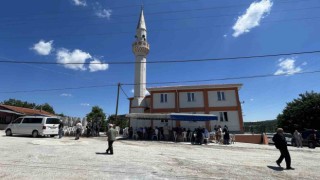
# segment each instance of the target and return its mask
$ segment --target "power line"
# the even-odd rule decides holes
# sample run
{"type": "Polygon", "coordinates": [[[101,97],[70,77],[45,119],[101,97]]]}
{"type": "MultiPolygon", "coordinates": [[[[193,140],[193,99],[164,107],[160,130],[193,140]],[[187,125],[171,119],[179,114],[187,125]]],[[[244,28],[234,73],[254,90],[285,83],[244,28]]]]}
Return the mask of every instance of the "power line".
{"type": "MultiPolygon", "coordinates": [[[[179,84],[188,83],[197,83],[201,82],[220,81],[232,80],[247,79],[265,78],[270,77],[276,77],[292,75],[298,75],[309,74],[320,73],[320,70],[314,70],[316,71],[297,72],[298,73],[288,74],[269,74],[257,75],[247,76],[235,77],[217,78],[201,80],[180,81],[157,82],[145,83],[139,83],[142,84],[150,85],[165,84],[174,84],[181,83],[179,84]]],[[[77,89],[96,88],[108,87],[112,86],[115,87],[119,85],[115,83],[116,84],[110,84],[91,86],[71,87],[64,88],[46,89],[25,90],[17,91],[4,91],[0,92],[2,94],[24,93],[41,92],[57,91],[62,90],[68,90],[73,89],[73,90],[77,89]]],[[[140,84],[128,83],[121,83],[121,85],[130,86],[134,85],[138,85],[140,84]]]]}
{"type": "MultiPolygon", "coordinates": [[[[197,59],[181,60],[159,60],[143,62],[127,61],[113,61],[97,63],[88,62],[80,63],[63,63],[53,62],[33,61],[20,61],[4,60],[0,60],[0,63],[17,64],[35,64],[56,65],[77,64],[82,64],[86,65],[91,64],[111,64],[116,65],[131,64],[142,63],[151,64],[178,63],[182,63],[201,62],[216,61],[237,60],[248,59],[261,58],[272,57],[283,56],[294,55],[313,54],[320,53],[320,50],[316,50],[314,51],[295,52],[287,53],[269,54],[263,55],[243,56],[232,57],[216,58],[197,59]]],[[[0,57],[0,59],[4,59],[2,58],[0,57]]]]}
{"type": "Polygon", "coordinates": [[[123,84],[120,84],[120,88],[121,90],[128,99],[130,97],[126,94],[121,85],[123,84]]]}
{"type": "MultiPolygon", "coordinates": [[[[164,19],[158,20],[148,20],[148,22],[165,22],[170,21],[189,20],[196,19],[213,18],[226,17],[237,16],[240,14],[236,13],[234,14],[227,14],[208,16],[200,16],[185,18],[187,17],[179,18],[164,19]]],[[[290,9],[274,11],[271,13],[281,13],[293,11],[297,11],[315,9],[319,9],[320,7],[318,6],[316,7],[298,8],[294,9],[290,9]]],[[[90,25],[101,25],[101,23],[112,24],[121,24],[132,23],[136,23],[136,21],[126,21],[116,22],[112,22],[100,21],[102,22],[86,24],[87,26],[90,25]]],[[[14,23],[1,23],[1,25],[21,25],[28,24],[28,22],[22,22],[20,23],[16,21],[12,22],[14,23]]],[[[76,24],[68,24],[63,26],[64,28],[67,27],[71,27],[75,25],[76,24]]],[[[43,27],[43,23],[39,24],[37,25],[43,27]]],[[[56,22],[50,22],[46,21],[46,23],[50,23],[51,24],[56,22]]],[[[82,21],[85,20],[83,19],[85,18],[78,19],[82,21]]],[[[56,21],[59,22],[61,21],[56,21]]],[[[5,26],[8,27],[10,26],[5,26]]]]}
{"type": "MultiPolygon", "coordinates": [[[[89,12],[93,12],[92,8],[87,10],[76,10],[61,12],[55,12],[50,13],[46,12],[42,13],[22,14],[15,15],[15,16],[24,17],[31,16],[37,17],[47,15],[57,15],[57,13],[60,15],[61,14],[78,13],[89,12]]],[[[141,4],[138,4],[134,5],[130,5],[122,6],[108,7],[103,9],[110,9],[114,10],[115,9],[119,9],[135,7],[141,7],[141,4]]],[[[195,0],[177,0],[175,1],[170,1],[170,3],[182,3],[190,1],[190,2],[195,0]]],[[[151,3],[145,4],[143,5],[152,6],[166,3],[168,2],[159,2],[157,3],[151,3]]],[[[2,16],[0,19],[6,19],[10,20],[10,18],[15,19],[13,20],[17,20],[12,17],[8,16],[2,16]]],[[[133,15],[128,15],[128,17],[131,16],[133,15]]]]}
{"type": "MultiPolygon", "coordinates": [[[[85,34],[74,34],[54,35],[48,35],[48,38],[55,38],[70,37],[74,37],[93,36],[108,36],[112,35],[131,34],[135,34],[135,32],[133,31],[125,31],[121,32],[109,32],[105,33],[85,34]]],[[[161,29],[153,30],[149,31],[154,33],[155,32],[162,32],[171,31],[169,32],[176,31],[187,30],[198,29],[217,28],[227,27],[231,27],[234,25],[228,24],[223,24],[219,25],[211,25],[191,27],[185,28],[186,27],[181,28],[161,29]]],[[[284,22],[300,20],[308,20],[319,19],[320,17],[305,17],[301,18],[296,18],[288,19],[265,21],[260,24],[279,22],[284,22]]],[[[29,39],[40,38],[37,36],[16,36],[12,37],[0,37],[0,39],[29,39]]]]}

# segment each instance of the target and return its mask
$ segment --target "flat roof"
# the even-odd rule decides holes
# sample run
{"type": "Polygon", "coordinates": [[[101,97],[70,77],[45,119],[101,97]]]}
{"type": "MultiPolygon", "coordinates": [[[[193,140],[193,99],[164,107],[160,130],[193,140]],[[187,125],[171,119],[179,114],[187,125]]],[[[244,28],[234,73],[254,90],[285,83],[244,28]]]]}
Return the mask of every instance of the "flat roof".
{"type": "Polygon", "coordinates": [[[180,90],[197,89],[211,89],[228,88],[232,88],[236,87],[238,90],[244,85],[242,84],[218,84],[212,85],[212,84],[210,85],[186,85],[170,86],[152,87],[147,88],[148,91],[152,91],[167,90],[180,90]]]}

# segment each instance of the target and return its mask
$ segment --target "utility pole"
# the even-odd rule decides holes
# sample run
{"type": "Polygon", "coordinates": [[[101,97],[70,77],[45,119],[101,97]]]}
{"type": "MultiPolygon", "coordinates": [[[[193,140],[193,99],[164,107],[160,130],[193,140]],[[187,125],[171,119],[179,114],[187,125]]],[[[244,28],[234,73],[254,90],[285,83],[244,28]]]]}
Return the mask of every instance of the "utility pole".
{"type": "Polygon", "coordinates": [[[120,88],[121,84],[119,82],[118,85],[117,95],[116,108],[115,119],[115,123],[117,120],[118,110],[119,96],[120,88]]]}

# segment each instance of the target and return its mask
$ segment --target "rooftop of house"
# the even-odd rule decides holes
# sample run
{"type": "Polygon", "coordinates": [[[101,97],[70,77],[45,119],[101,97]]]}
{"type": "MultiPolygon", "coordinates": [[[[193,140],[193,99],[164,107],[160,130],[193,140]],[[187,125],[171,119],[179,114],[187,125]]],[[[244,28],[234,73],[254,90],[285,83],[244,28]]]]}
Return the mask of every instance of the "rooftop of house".
{"type": "Polygon", "coordinates": [[[45,115],[54,116],[54,114],[48,112],[43,110],[33,109],[21,107],[12,106],[10,105],[6,105],[0,104],[0,109],[9,110],[22,114],[27,115],[45,115]]]}

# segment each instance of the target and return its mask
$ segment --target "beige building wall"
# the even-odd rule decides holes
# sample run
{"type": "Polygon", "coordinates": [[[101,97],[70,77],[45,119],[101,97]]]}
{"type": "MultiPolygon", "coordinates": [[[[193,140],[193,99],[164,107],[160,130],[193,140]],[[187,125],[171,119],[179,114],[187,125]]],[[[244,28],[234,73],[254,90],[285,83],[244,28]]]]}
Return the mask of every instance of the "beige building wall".
{"type": "Polygon", "coordinates": [[[227,90],[223,91],[219,91],[225,93],[225,100],[219,101],[218,98],[218,91],[208,91],[209,108],[210,107],[224,107],[233,106],[237,106],[237,104],[236,95],[234,90],[227,90]]]}
{"type": "Polygon", "coordinates": [[[211,129],[213,130],[215,125],[220,125],[223,129],[224,125],[227,125],[229,129],[229,131],[240,131],[240,127],[239,120],[238,112],[236,111],[225,111],[223,112],[227,112],[228,116],[228,121],[220,121],[220,113],[218,113],[222,111],[210,111],[210,114],[213,114],[217,116],[218,118],[218,120],[216,121],[211,121],[211,129]]]}
{"type": "Polygon", "coordinates": [[[169,108],[175,108],[175,93],[153,93],[153,107],[154,109],[169,108]],[[161,103],[161,94],[167,94],[167,102],[165,102],[161,103]]]}
{"type": "Polygon", "coordinates": [[[191,92],[179,92],[179,107],[182,108],[191,108],[200,107],[204,107],[203,94],[203,92],[201,91],[194,91],[196,92],[192,92],[194,93],[195,101],[188,102],[188,96],[187,94],[191,92]]]}

